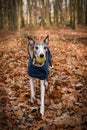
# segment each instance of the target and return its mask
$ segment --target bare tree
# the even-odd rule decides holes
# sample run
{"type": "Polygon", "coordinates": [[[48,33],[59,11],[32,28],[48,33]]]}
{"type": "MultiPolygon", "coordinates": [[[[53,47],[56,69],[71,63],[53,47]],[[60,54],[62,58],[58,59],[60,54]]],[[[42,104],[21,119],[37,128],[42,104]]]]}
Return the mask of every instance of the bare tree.
{"type": "Polygon", "coordinates": [[[18,10],[18,28],[19,32],[24,23],[23,18],[23,14],[22,3],[23,5],[22,0],[17,0],[18,10]]]}

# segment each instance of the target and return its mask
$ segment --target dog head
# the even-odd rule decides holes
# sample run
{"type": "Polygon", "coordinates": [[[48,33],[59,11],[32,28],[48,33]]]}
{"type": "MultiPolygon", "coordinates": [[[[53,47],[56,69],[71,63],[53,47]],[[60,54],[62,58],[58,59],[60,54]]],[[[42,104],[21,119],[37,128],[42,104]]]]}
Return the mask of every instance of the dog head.
{"type": "Polygon", "coordinates": [[[33,60],[34,65],[35,63],[38,64],[43,64],[45,62],[46,58],[46,54],[49,42],[49,37],[47,34],[47,37],[42,41],[44,42],[36,42],[30,37],[28,37],[28,52],[30,56],[33,60]]]}

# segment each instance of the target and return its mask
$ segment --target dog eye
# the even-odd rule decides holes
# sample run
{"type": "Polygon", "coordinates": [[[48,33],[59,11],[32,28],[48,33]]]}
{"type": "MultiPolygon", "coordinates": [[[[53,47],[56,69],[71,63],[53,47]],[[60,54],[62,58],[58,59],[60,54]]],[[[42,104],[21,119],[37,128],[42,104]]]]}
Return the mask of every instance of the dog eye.
{"type": "Polygon", "coordinates": [[[36,45],[35,49],[37,50],[38,48],[36,45]]]}
{"type": "Polygon", "coordinates": [[[47,47],[44,47],[44,49],[47,49],[47,47]]]}

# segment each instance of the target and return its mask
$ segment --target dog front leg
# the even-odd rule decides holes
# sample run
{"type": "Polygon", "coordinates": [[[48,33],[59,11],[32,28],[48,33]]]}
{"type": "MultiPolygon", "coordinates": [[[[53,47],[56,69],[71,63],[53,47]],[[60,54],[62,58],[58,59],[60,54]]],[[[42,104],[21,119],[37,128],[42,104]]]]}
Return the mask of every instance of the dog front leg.
{"type": "Polygon", "coordinates": [[[30,85],[31,95],[31,99],[32,103],[34,98],[35,100],[35,96],[34,87],[33,78],[31,76],[30,79],[30,85]]]}
{"type": "Polygon", "coordinates": [[[42,115],[43,117],[44,113],[44,99],[45,91],[44,80],[40,80],[41,86],[41,103],[40,112],[42,115]]]}

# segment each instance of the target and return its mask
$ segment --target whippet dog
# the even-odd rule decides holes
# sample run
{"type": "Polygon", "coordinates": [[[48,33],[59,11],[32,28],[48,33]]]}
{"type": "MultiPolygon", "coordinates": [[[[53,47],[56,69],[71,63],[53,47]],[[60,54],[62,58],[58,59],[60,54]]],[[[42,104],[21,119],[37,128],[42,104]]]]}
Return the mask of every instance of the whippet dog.
{"type": "Polygon", "coordinates": [[[28,36],[27,38],[28,40],[28,51],[29,55],[28,68],[28,73],[30,77],[30,84],[31,96],[31,100],[32,102],[34,98],[35,100],[34,84],[33,80],[35,79],[33,78],[37,78],[40,79],[41,95],[41,101],[40,112],[43,117],[44,115],[44,102],[45,88],[45,84],[47,84],[47,80],[49,72],[49,65],[52,66],[51,58],[51,54],[48,47],[49,41],[49,36],[48,36],[41,42],[35,42],[32,38],[28,36]]]}

